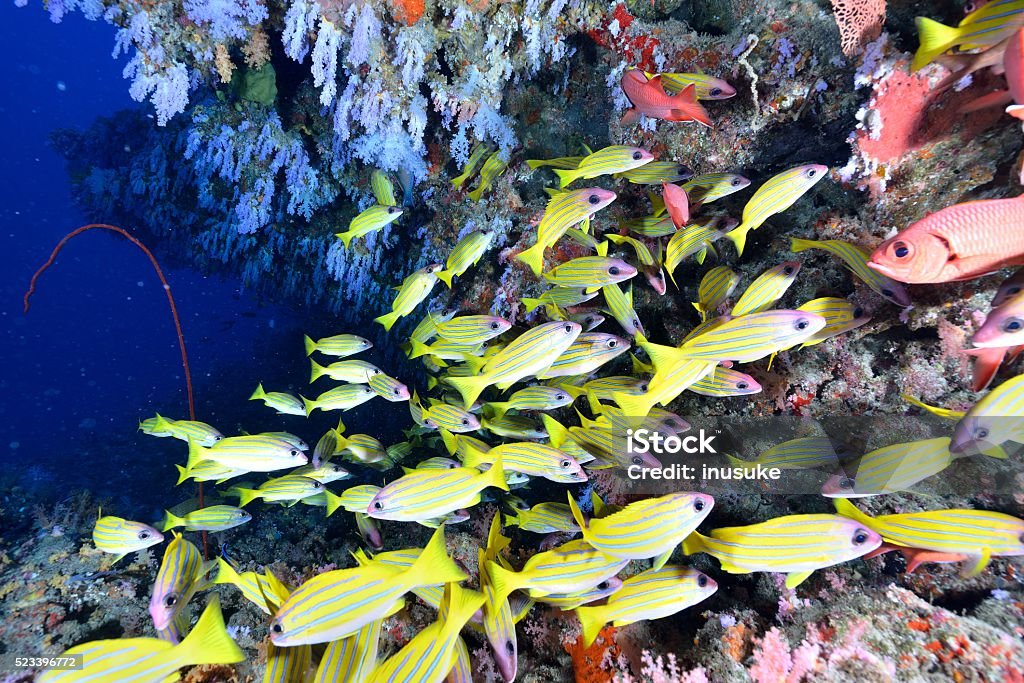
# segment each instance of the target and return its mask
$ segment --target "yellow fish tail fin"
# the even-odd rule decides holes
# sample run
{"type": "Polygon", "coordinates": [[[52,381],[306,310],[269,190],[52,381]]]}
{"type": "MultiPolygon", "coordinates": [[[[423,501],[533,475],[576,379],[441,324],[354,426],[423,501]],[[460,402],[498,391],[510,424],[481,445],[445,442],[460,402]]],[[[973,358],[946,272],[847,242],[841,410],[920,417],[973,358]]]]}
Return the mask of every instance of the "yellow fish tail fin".
{"type": "Polygon", "coordinates": [[[449,556],[445,545],[444,524],[441,524],[419,556],[406,572],[418,586],[437,585],[452,582],[458,582],[468,579],[467,575],[461,570],[449,556]]]}
{"type": "Polygon", "coordinates": [[[448,269],[437,272],[437,277],[447,285],[449,289],[452,288],[452,281],[456,274],[454,270],[448,269]]]}
{"type": "Polygon", "coordinates": [[[455,454],[458,447],[458,439],[453,433],[448,430],[442,428],[438,430],[441,432],[442,440],[449,454],[455,454]]]}
{"type": "Polygon", "coordinates": [[[173,421],[165,418],[158,413],[154,417],[153,430],[155,432],[165,432],[170,431],[173,421]]]}
{"type": "Polygon", "coordinates": [[[348,249],[352,240],[357,236],[354,230],[350,230],[342,233],[337,233],[336,236],[342,240],[344,248],[348,249]]]}
{"type": "Polygon", "coordinates": [[[609,245],[608,240],[604,240],[596,245],[595,249],[597,254],[602,257],[607,256],[609,245]]]}
{"type": "Polygon", "coordinates": [[[682,550],[685,555],[690,555],[707,552],[706,537],[695,531],[685,538],[682,544],[682,550]]]}
{"type": "Polygon", "coordinates": [[[187,468],[177,464],[175,466],[179,473],[179,476],[176,485],[180,485],[189,479],[191,475],[190,471],[187,468]]]}
{"type": "Polygon", "coordinates": [[[741,225],[725,234],[725,237],[733,243],[736,249],[738,256],[742,256],[745,246],[747,235],[750,229],[741,225]]]}
{"type": "Polygon", "coordinates": [[[508,402],[499,402],[495,403],[489,403],[487,404],[494,412],[495,419],[499,419],[503,418],[509,409],[510,403],[508,402]]]}
{"type": "Polygon", "coordinates": [[[239,496],[239,507],[244,507],[255,499],[260,496],[261,492],[257,490],[242,488],[236,488],[235,490],[239,496]]]}
{"type": "Polygon", "coordinates": [[[207,459],[206,454],[207,449],[203,447],[189,438],[188,443],[189,449],[186,470],[190,471],[200,462],[207,459]]]}
{"type": "Polygon", "coordinates": [[[431,349],[425,344],[414,339],[410,339],[410,350],[408,356],[411,360],[422,356],[431,354],[431,349]]]}
{"type": "Polygon", "coordinates": [[[497,603],[504,599],[514,591],[528,585],[528,581],[522,573],[507,569],[495,562],[488,560],[485,564],[486,570],[490,577],[490,581],[494,591],[494,598],[497,603]]]}
{"type": "Polygon", "coordinates": [[[384,327],[386,331],[390,331],[393,326],[400,316],[393,311],[376,318],[373,321],[380,323],[384,327]]]}
{"type": "Polygon", "coordinates": [[[560,188],[565,188],[575,180],[580,174],[575,170],[554,169],[554,172],[558,175],[560,182],[560,188]]]}
{"type": "Polygon", "coordinates": [[[181,526],[185,525],[184,519],[175,515],[168,510],[165,510],[165,518],[162,524],[161,531],[165,531],[181,526]]]}
{"type": "Polygon", "coordinates": [[[317,350],[317,345],[315,341],[307,335],[304,335],[304,341],[305,351],[307,356],[311,355],[313,352],[317,350]]]}
{"type": "Polygon", "coordinates": [[[631,395],[620,392],[616,392],[611,397],[622,410],[626,416],[633,418],[646,418],[649,414],[654,402],[647,399],[646,394],[638,396],[631,395]]]}
{"type": "Polygon", "coordinates": [[[869,527],[873,519],[854,505],[849,499],[843,498],[835,498],[833,501],[837,514],[859,522],[869,527]]]}
{"type": "Polygon", "coordinates": [[[808,249],[811,249],[817,246],[817,242],[813,240],[809,240],[797,238],[791,238],[791,252],[795,253],[799,253],[808,249]]]}
{"type": "Polygon", "coordinates": [[[342,505],[342,498],[335,494],[325,488],[325,495],[327,503],[326,510],[326,516],[329,517],[342,505]]]}
{"type": "Polygon", "coordinates": [[[967,565],[966,564],[961,575],[967,578],[976,576],[982,572],[988,564],[991,558],[990,549],[982,549],[980,555],[976,556],[971,556],[974,560],[967,565]]]}
{"type": "Polygon", "coordinates": [[[456,633],[466,624],[485,602],[485,597],[482,592],[463,588],[455,583],[448,583],[445,590],[445,597],[443,602],[446,606],[445,625],[442,630],[451,633],[456,633]]]}
{"type": "Polygon", "coordinates": [[[567,492],[567,496],[572,514],[577,524],[580,528],[583,534],[584,540],[590,541],[590,535],[588,525],[578,504],[570,492],[567,492]]]}
{"type": "Polygon", "coordinates": [[[300,399],[302,400],[306,416],[308,418],[311,414],[317,407],[316,401],[308,399],[305,397],[300,395],[300,399]]]}
{"type": "Polygon", "coordinates": [[[492,464],[490,469],[486,471],[483,475],[488,486],[498,488],[507,492],[510,490],[506,480],[502,458],[499,454],[492,464]]]}
{"type": "Polygon", "coordinates": [[[526,314],[532,313],[535,309],[544,304],[544,302],[540,299],[535,298],[523,297],[520,302],[524,304],[526,310],[526,314]]]}
{"type": "Polygon", "coordinates": [[[466,367],[470,368],[472,372],[477,373],[486,365],[489,359],[482,357],[471,356],[464,359],[463,363],[466,367]]]}
{"type": "Polygon", "coordinates": [[[911,67],[915,71],[924,67],[940,55],[954,46],[960,36],[960,30],[956,27],[950,27],[925,17],[917,17],[915,21],[918,29],[920,45],[914,56],[911,67]]]}
{"type": "MultiPolygon", "coordinates": [[[[487,458],[485,453],[467,443],[462,459],[464,468],[480,469],[484,465],[491,464],[491,461],[487,458]]],[[[449,453],[454,453],[455,449],[451,449],[449,453]]]]}
{"type": "Polygon", "coordinates": [[[531,270],[535,276],[540,277],[543,270],[543,264],[545,247],[540,241],[533,246],[519,253],[515,258],[527,265],[531,270]]]}
{"type": "Polygon", "coordinates": [[[486,386],[486,379],[481,376],[476,376],[472,377],[452,377],[448,378],[447,382],[460,393],[464,403],[464,408],[467,410],[475,403],[486,386]]]}
{"type": "Polygon", "coordinates": [[[261,382],[253,393],[249,398],[249,400],[260,400],[266,398],[266,393],[263,388],[261,382]]]}
{"type": "Polygon", "coordinates": [[[183,666],[189,666],[207,664],[228,664],[243,661],[246,657],[227,632],[220,607],[219,596],[213,595],[193,630],[174,649],[175,661],[183,666]]]}
{"type": "Polygon", "coordinates": [[[598,492],[592,488],[590,497],[593,510],[593,516],[596,518],[600,518],[606,516],[607,512],[605,503],[598,492]]]}
{"type": "Polygon", "coordinates": [[[785,585],[787,589],[794,589],[806,580],[813,572],[813,570],[809,571],[797,572],[788,573],[786,576],[785,585]]]}
{"type": "Polygon", "coordinates": [[[596,607],[582,606],[575,609],[576,614],[580,621],[582,628],[582,632],[585,646],[590,647],[596,639],[601,630],[605,624],[604,610],[601,606],[596,607]]]}
{"type": "Polygon", "coordinates": [[[241,581],[240,577],[236,569],[222,557],[216,557],[216,564],[218,571],[213,580],[213,584],[230,584],[238,586],[241,581]]]}
{"type": "Polygon", "coordinates": [[[316,381],[319,377],[323,376],[326,372],[325,368],[314,360],[311,359],[311,372],[310,383],[316,381]]]}

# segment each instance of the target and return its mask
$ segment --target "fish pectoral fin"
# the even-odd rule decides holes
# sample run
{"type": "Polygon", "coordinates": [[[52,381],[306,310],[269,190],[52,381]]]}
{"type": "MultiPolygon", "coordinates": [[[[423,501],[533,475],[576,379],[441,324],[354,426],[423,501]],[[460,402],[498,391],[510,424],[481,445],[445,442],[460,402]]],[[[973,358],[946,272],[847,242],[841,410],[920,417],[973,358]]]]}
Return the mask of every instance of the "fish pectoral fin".
{"type": "Polygon", "coordinates": [[[988,564],[991,558],[990,549],[982,549],[981,554],[974,556],[968,556],[970,562],[963,567],[962,576],[965,578],[976,576],[982,572],[988,564]]]}
{"type": "Polygon", "coordinates": [[[807,579],[813,572],[813,570],[809,571],[801,572],[792,572],[787,574],[785,585],[787,589],[794,589],[807,579]]]}

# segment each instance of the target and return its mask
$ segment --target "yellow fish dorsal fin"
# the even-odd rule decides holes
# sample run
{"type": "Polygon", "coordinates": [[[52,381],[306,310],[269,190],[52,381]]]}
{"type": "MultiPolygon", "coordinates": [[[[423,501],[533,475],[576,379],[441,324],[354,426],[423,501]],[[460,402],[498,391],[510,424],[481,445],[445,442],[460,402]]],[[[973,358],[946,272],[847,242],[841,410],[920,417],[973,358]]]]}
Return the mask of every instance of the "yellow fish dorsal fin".
{"type": "Polygon", "coordinates": [[[923,409],[928,412],[944,419],[955,421],[962,419],[966,413],[963,411],[957,411],[938,407],[927,404],[905,393],[900,396],[910,404],[923,409]]]}
{"type": "Polygon", "coordinates": [[[593,154],[593,150],[585,143],[581,143],[581,145],[587,156],[593,154]]]}
{"type": "Polygon", "coordinates": [[[268,604],[272,598],[278,606],[283,603],[289,596],[291,591],[284,585],[269,568],[265,568],[264,575],[268,587],[272,595],[263,595],[268,601],[268,604]]]}
{"type": "Polygon", "coordinates": [[[976,576],[982,572],[988,564],[991,558],[991,553],[989,548],[982,548],[981,553],[972,560],[969,564],[965,565],[963,572],[963,577],[972,577],[976,576]]]}

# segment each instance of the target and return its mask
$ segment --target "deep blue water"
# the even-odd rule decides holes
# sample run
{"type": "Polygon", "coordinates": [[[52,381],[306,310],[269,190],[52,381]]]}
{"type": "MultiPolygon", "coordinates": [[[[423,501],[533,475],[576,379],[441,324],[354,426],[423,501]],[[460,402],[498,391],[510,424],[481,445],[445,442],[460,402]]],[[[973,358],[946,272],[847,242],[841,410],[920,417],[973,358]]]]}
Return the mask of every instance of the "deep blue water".
{"type": "MultiPolygon", "coordinates": [[[[123,238],[95,231],[74,238],[41,281],[28,316],[22,312],[22,297],[32,274],[64,234],[87,221],[73,204],[62,158],[48,146],[47,137],[54,128],[85,127],[98,116],[138,105],[129,98],[121,72],[123,60],[112,60],[113,28],[72,15],[59,25],[52,24],[40,4],[19,8],[0,2],[0,38],[7,54],[7,66],[0,73],[0,130],[5,131],[0,196],[0,298],[2,374],[0,378],[0,481],[5,487],[18,482],[43,499],[58,500],[78,487],[123,505],[173,505],[185,490],[157,502],[151,495],[155,481],[164,489],[174,484],[173,462],[184,459],[184,445],[172,439],[154,439],[137,432],[138,421],[158,411],[176,419],[188,416],[181,360],[166,299],[147,258],[123,238]]],[[[190,357],[199,417],[228,433],[293,428],[307,439],[316,439],[301,417],[278,417],[258,403],[245,401],[260,380],[270,389],[305,388],[309,368],[302,351],[302,332],[329,333],[329,319],[303,324],[308,312],[293,313],[286,304],[259,302],[229,277],[208,276],[164,265],[182,320],[190,357]]],[[[336,424],[336,416],[324,416],[317,421],[336,424]]]]}

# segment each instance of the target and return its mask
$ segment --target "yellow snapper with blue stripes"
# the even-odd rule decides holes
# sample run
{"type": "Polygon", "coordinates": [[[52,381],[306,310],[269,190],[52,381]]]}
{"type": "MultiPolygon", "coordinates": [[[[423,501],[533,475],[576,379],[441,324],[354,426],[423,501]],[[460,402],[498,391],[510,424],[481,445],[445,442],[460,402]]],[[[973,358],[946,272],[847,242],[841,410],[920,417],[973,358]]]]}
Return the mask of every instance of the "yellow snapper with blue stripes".
{"type": "Polygon", "coordinates": [[[420,321],[410,334],[409,339],[425,343],[431,339],[436,335],[436,328],[439,323],[446,322],[458,314],[458,309],[454,307],[449,307],[438,311],[428,311],[427,315],[420,321]]]}
{"type": "Polygon", "coordinates": [[[911,305],[911,300],[904,284],[880,273],[867,265],[870,257],[870,251],[857,245],[839,240],[811,240],[792,238],[791,252],[798,253],[810,249],[820,249],[828,252],[842,260],[849,270],[874,291],[895,304],[906,307],[911,305]]]}
{"type": "MultiPolygon", "coordinates": [[[[695,86],[696,99],[701,100],[723,100],[735,96],[737,90],[724,80],[704,73],[661,73],[660,81],[665,91],[671,95],[675,95],[691,85],[695,86]]],[[[650,80],[659,74],[645,73],[646,77],[650,80]]]]}
{"type": "Polygon", "coordinates": [[[644,342],[640,344],[651,356],[665,357],[665,361],[659,361],[658,370],[648,383],[647,391],[639,395],[623,392],[613,394],[612,399],[626,415],[632,418],[644,418],[649,415],[655,404],[667,405],[685,390],[714,371],[716,362],[701,359],[679,358],[675,347],[668,347],[644,342]]]}
{"type": "Polygon", "coordinates": [[[478,188],[468,193],[468,195],[474,202],[479,201],[485,191],[490,188],[494,181],[507,169],[508,161],[500,150],[490,155],[481,169],[478,188]]]}
{"type": "Polygon", "coordinates": [[[569,347],[581,333],[581,325],[570,322],[550,322],[532,328],[515,339],[489,360],[478,375],[459,378],[451,377],[446,381],[462,395],[465,408],[470,408],[485,388],[494,384],[504,390],[515,383],[545,370],[569,347]]]}
{"type": "Polygon", "coordinates": [[[576,306],[586,302],[596,297],[600,291],[586,292],[581,288],[561,287],[554,287],[545,291],[537,298],[523,297],[521,301],[525,307],[527,315],[540,306],[544,305],[561,309],[576,306]]]}
{"type": "Polygon", "coordinates": [[[823,467],[835,468],[839,465],[841,457],[848,455],[848,449],[842,443],[837,443],[825,436],[810,436],[791,439],[777,444],[761,453],[755,459],[747,461],[736,457],[727,455],[731,463],[742,466],[753,466],[759,464],[764,468],[776,468],[784,470],[797,469],[811,469],[823,467]]]}
{"type": "Polygon", "coordinates": [[[481,492],[488,487],[495,487],[505,491],[509,490],[503,475],[503,465],[500,455],[495,458],[493,466],[484,473],[468,467],[448,470],[415,470],[391,482],[380,489],[364,511],[373,518],[397,521],[418,521],[434,519],[463,508],[469,508],[479,503],[481,492]]]}
{"type": "Polygon", "coordinates": [[[585,396],[594,414],[600,414],[604,409],[600,401],[614,401],[615,394],[621,393],[629,395],[642,395],[648,390],[648,381],[631,376],[610,376],[592,379],[581,386],[567,389],[575,396],[585,396]]]}
{"type": "MultiPolygon", "coordinates": [[[[312,683],[363,683],[376,666],[381,627],[384,620],[378,619],[362,627],[354,634],[329,643],[321,659],[312,683]]],[[[399,606],[404,605],[400,601],[399,606]]]]}
{"type": "Polygon", "coordinates": [[[506,471],[518,472],[534,477],[542,477],[551,481],[567,483],[581,483],[589,480],[582,467],[574,458],[563,451],[548,445],[529,442],[513,442],[496,446],[485,452],[469,448],[463,458],[463,464],[468,468],[480,468],[489,464],[495,468],[499,462],[506,471]]]}
{"type": "Polygon", "coordinates": [[[262,400],[266,406],[274,409],[280,414],[284,414],[305,416],[303,404],[299,398],[291,394],[284,392],[265,392],[261,383],[248,400],[262,400]]]}
{"type": "Polygon", "coordinates": [[[623,581],[621,587],[610,596],[605,605],[577,607],[575,611],[582,627],[584,645],[590,646],[606,623],[611,622],[616,628],[640,621],[660,619],[677,613],[711,597],[718,589],[717,583],[706,575],[692,568],[676,565],[669,565],[644,571],[623,581]]]}
{"type": "Polygon", "coordinates": [[[363,464],[372,464],[380,462],[388,458],[387,451],[381,442],[370,435],[364,434],[352,434],[339,440],[338,448],[340,452],[350,459],[363,464]]]}
{"type": "Polygon", "coordinates": [[[622,223],[622,227],[635,234],[652,239],[672,235],[674,235],[677,231],[669,216],[657,216],[651,215],[629,220],[622,223]]]}
{"type": "Polygon", "coordinates": [[[303,451],[308,450],[309,446],[305,441],[296,435],[289,432],[279,431],[281,432],[264,432],[253,436],[258,436],[270,439],[276,439],[294,446],[303,451]]]}
{"type": "Polygon", "coordinates": [[[551,594],[567,594],[584,592],[613,577],[627,565],[629,560],[609,556],[593,547],[584,540],[575,540],[561,545],[551,550],[532,555],[520,571],[509,570],[494,562],[484,562],[497,596],[505,597],[516,590],[525,590],[533,598],[551,594]]]}
{"type": "Polygon", "coordinates": [[[501,317],[490,315],[467,315],[453,318],[449,321],[438,324],[435,331],[436,335],[447,341],[459,344],[474,345],[488,341],[502,334],[512,327],[512,323],[501,317]]]}
{"type": "Polygon", "coordinates": [[[348,478],[353,475],[340,464],[323,460],[319,466],[312,464],[300,467],[292,471],[290,474],[302,476],[314,479],[324,484],[348,478]]]}
{"type": "Polygon", "coordinates": [[[759,227],[772,216],[788,209],[822,179],[827,175],[828,166],[812,164],[790,169],[775,175],[758,188],[744,207],[741,224],[725,236],[734,243],[739,256],[743,253],[747,236],[749,232],[759,227]]]}
{"type": "Polygon", "coordinates": [[[373,347],[373,343],[362,337],[351,334],[339,334],[314,341],[308,335],[304,337],[305,350],[307,357],[315,352],[343,358],[368,350],[373,347]]]}
{"type": "Polygon", "coordinates": [[[614,174],[614,177],[624,179],[633,184],[658,185],[665,183],[676,183],[692,177],[693,173],[687,166],[673,162],[665,162],[651,161],[639,167],[614,174]]]}
{"type": "Polygon", "coordinates": [[[605,316],[592,311],[587,312],[574,313],[567,316],[567,320],[580,324],[584,332],[589,332],[600,326],[605,320],[605,316]]]}
{"type": "Polygon", "coordinates": [[[549,200],[544,213],[537,226],[536,243],[531,247],[519,253],[516,258],[530,267],[535,276],[539,276],[543,269],[544,252],[548,248],[554,246],[567,230],[578,224],[613,202],[617,197],[616,193],[601,188],[591,187],[557,194],[549,200]]]}
{"type": "Polygon", "coordinates": [[[247,512],[236,507],[227,505],[215,505],[198,509],[181,516],[176,515],[165,509],[165,517],[161,530],[166,531],[179,527],[183,527],[188,531],[210,531],[215,532],[227,530],[241,525],[251,520],[251,515],[247,512]]]}
{"type": "Polygon", "coordinates": [[[368,679],[368,683],[441,683],[448,675],[455,663],[456,647],[461,630],[485,600],[479,593],[462,589],[457,584],[451,583],[446,586],[444,605],[437,621],[422,630],[397,652],[376,668],[368,679]]]}
{"type": "Polygon", "coordinates": [[[393,184],[386,173],[378,169],[375,169],[371,174],[371,190],[378,204],[385,206],[396,206],[397,202],[395,197],[393,184]]]}
{"type": "Polygon", "coordinates": [[[455,647],[455,654],[453,658],[453,666],[446,679],[446,683],[474,683],[473,674],[475,667],[470,655],[467,645],[462,637],[457,637],[455,647]]]}
{"type": "Polygon", "coordinates": [[[916,548],[966,556],[972,561],[967,571],[970,576],[980,573],[994,556],[1024,556],[1024,520],[1003,513],[973,509],[948,509],[884,515],[872,517],[863,512],[848,500],[838,499],[834,501],[838,513],[877,532],[888,543],[904,547],[916,548]]]}
{"type": "MultiPolygon", "coordinates": [[[[459,461],[449,458],[438,456],[433,456],[418,463],[414,469],[455,469],[463,466],[459,461]]],[[[404,468],[403,471],[412,471],[404,468]]]]}
{"type": "Polygon", "coordinates": [[[950,27],[925,17],[917,17],[916,21],[920,42],[919,48],[915,53],[911,66],[914,71],[922,68],[950,49],[959,46],[960,52],[981,48],[991,48],[1004,41],[1024,25],[1024,3],[1019,0],[993,0],[986,3],[981,3],[979,7],[965,16],[956,27],[950,27]]]}
{"type": "Polygon", "coordinates": [[[547,379],[564,376],[590,374],[630,349],[630,341],[614,335],[595,332],[580,333],[566,350],[544,371],[536,374],[538,379],[547,379]]]}
{"type": "Polygon", "coordinates": [[[91,641],[74,646],[63,653],[60,657],[81,656],[83,667],[77,670],[49,669],[40,674],[37,680],[41,683],[84,683],[88,681],[127,683],[152,683],[178,679],[181,667],[209,664],[230,664],[245,661],[245,655],[227,632],[219,604],[219,597],[215,595],[210,599],[197,624],[183,641],[175,644],[156,638],[141,637],[91,641]]]}
{"type": "Polygon", "coordinates": [[[702,264],[705,254],[709,249],[713,250],[713,243],[727,233],[713,226],[717,224],[714,218],[705,222],[688,225],[677,231],[673,227],[672,235],[666,247],[664,267],[675,285],[679,287],[674,278],[674,271],[681,262],[692,255],[697,255],[697,262],[702,264]]]}
{"type": "Polygon", "coordinates": [[[164,540],[163,533],[148,525],[109,515],[103,517],[101,509],[98,518],[94,526],[92,537],[96,548],[103,552],[117,555],[112,564],[117,562],[129,553],[139,551],[160,543],[164,540]]]}
{"type": "Polygon", "coordinates": [[[802,343],[826,326],[826,320],[822,316],[795,310],[771,310],[733,318],[684,342],[679,349],[679,355],[695,360],[716,361],[753,362],[780,350],[802,343]]]}
{"type": "Polygon", "coordinates": [[[389,331],[397,320],[412,313],[415,309],[430,293],[438,280],[437,274],[442,268],[440,264],[429,264],[405,278],[392,305],[392,311],[373,319],[389,331]]]}
{"type": "Polygon", "coordinates": [[[872,318],[865,314],[863,308],[857,306],[845,299],[834,297],[822,297],[807,302],[799,306],[797,310],[803,310],[824,317],[827,325],[802,344],[801,348],[812,346],[844,333],[848,332],[869,322],[872,318]]]}
{"type": "Polygon", "coordinates": [[[444,529],[442,525],[434,534],[415,562],[406,570],[375,562],[365,566],[324,572],[305,582],[290,594],[278,610],[270,626],[270,640],[279,646],[293,646],[328,642],[354,634],[362,627],[390,613],[401,598],[413,588],[461,581],[468,578],[448,556],[445,544],[444,529]]]}
{"type": "Polygon", "coordinates": [[[489,402],[485,404],[494,412],[496,418],[502,418],[507,411],[512,409],[520,411],[549,411],[572,404],[573,396],[563,388],[541,385],[536,385],[523,388],[513,393],[506,402],[489,402]]]}
{"type": "Polygon", "coordinates": [[[572,288],[583,288],[586,292],[595,291],[606,285],[621,282],[634,277],[637,273],[637,269],[621,259],[599,256],[576,258],[561,264],[543,275],[546,280],[557,286],[572,288]]]}
{"type": "MultiPolygon", "coordinates": [[[[312,400],[301,395],[307,417],[315,410],[330,411],[335,410],[348,411],[376,397],[377,393],[367,384],[345,384],[333,388],[324,392],[312,400]]],[[[380,375],[372,375],[376,377],[380,375]]]]}
{"type": "Polygon", "coordinates": [[[453,433],[462,433],[474,431],[480,428],[480,421],[475,415],[456,406],[443,402],[432,405],[423,415],[423,424],[430,429],[443,429],[453,433]]]}
{"type": "Polygon", "coordinates": [[[159,630],[167,628],[201,586],[203,578],[213,563],[205,563],[198,548],[190,542],[184,539],[180,533],[174,532],[174,538],[166,549],[154,583],[149,608],[155,629],[159,630]]]}
{"type": "Polygon", "coordinates": [[[628,171],[640,167],[653,161],[654,157],[651,153],[640,148],[621,145],[613,145],[594,152],[586,156],[575,169],[555,169],[555,173],[559,176],[561,188],[565,188],[577,179],[586,179],[628,171]]]}
{"type": "Polygon", "coordinates": [[[505,415],[501,417],[485,417],[481,422],[482,427],[494,435],[509,438],[536,440],[541,440],[548,437],[546,430],[536,422],[528,417],[519,415],[505,415]]]}
{"type": "Polygon", "coordinates": [[[159,437],[172,437],[184,441],[192,440],[203,446],[212,446],[225,437],[219,431],[207,423],[187,420],[175,420],[158,415],[141,423],[139,428],[145,433],[159,437]]]}
{"type": "Polygon", "coordinates": [[[801,267],[800,263],[795,261],[786,261],[766,271],[753,281],[738,299],[730,312],[731,316],[738,316],[765,311],[772,307],[785,293],[796,279],[801,267]]]}
{"type": "Polygon", "coordinates": [[[216,559],[218,571],[212,583],[222,585],[226,584],[235,586],[249,602],[268,615],[272,614],[291,592],[269,569],[265,569],[263,574],[251,571],[241,573],[221,556],[216,559]]]}
{"type": "Polygon", "coordinates": [[[475,265],[490,247],[494,238],[494,232],[489,230],[476,230],[468,233],[459,240],[446,261],[445,268],[437,273],[438,278],[451,288],[454,277],[462,276],[471,266],[475,265]]]}
{"type": "Polygon", "coordinates": [[[368,385],[377,395],[391,402],[399,402],[409,400],[410,396],[410,392],[406,385],[398,380],[383,373],[369,374],[367,378],[368,385]]]}
{"type": "Polygon", "coordinates": [[[721,398],[743,396],[759,393],[763,388],[753,377],[748,374],[737,371],[722,365],[717,365],[713,371],[688,387],[687,390],[701,395],[721,398]]]}
{"type": "Polygon", "coordinates": [[[243,507],[257,498],[261,498],[265,502],[282,502],[289,503],[323,492],[323,484],[318,480],[298,475],[287,475],[266,481],[257,489],[235,488],[239,496],[239,506],[243,507]]]}
{"type": "Polygon", "coordinates": [[[731,173],[710,173],[695,177],[681,185],[686,192],[692,207],[712,202],[739,191],[749,186],[751,181],[742,175],[731,173]]]}
{"type": "Polygon", "coordinates": [[[336,237],[341,239],[345,248],[349,247],[352,240],[380,230],[399,218],[404,211],[395,205],[386,205],[376,204],[366,209],[353,218],[347,231],[336,233],[336,237]]]}
{"type": "Polygon", "coordinates": [[[263,435],[245,435],[222,439],[209,449],[189,440],[189,452],[186,470],[190,471],[199,463],[206,460],[214,461],[226,467],[237,468],[252,472],[266,472],[308,464],[308,458],[297,446],[279,438],[263,435]]]}
{"type": "Polygon", "coordinates": [[[997,452],[1005,442],[1024,442],[1024,374],[1019,374],[991,390],[971,407],[963,416],[955,427],[950,450],[959,455],[969,455],[979,453],[990,455],[997,452]]]}
{"type": "Polygon", "coordinates": [[[441,339],[429,345],[412,340],[410,342],[410,349],[407,355],[411,359],[423,357],[431,357],[436,364],[440,361],[454,360],[469,363],[473,357],[482,357],[487,349],[483,342],[469,343],[454,342],[441,339]]]}
{"type": "Polygon", "coordinates": [[[479,143],[472,148],[462,173],[451,180],[452,185],[457,189],[461,188],[464,183],[473,175],[479,165],[489,153],[491,149],[485,144],[479,143]]]}
{"type": "Polygon", "coordinates": [[[631,337],[645,334],[643,327],[633,306],[633,295],[631,286],[625,294],[617,284],[610,284],[601,288],[607,306],[607,310],[631,337]]]}
{"type": "Polygon", "coordinates": [[[567,493],[570,508],[577,523],[580,527],[585,541],[607,555],[627,559],[653,559],[656,570],[664,565],[676,547],[703,522],[714,506],[714,498],[709,495],[689,492],[677,492],[666,495],[633,502],[611,515],[587,521],[571,493],[567,493]]]}
{"type": "Polygon", "coordinates": [[[838,515],[824,514],[785,515],[754,525],[713,529],[707,537],[695,532],[684,541],[683,548],[685,554],[707,553],[718,559],[723,570],[729,573],[740,574],[756,572],[787,573],[786,588],[796,588],[816,570],[832,566],[864,556],[877,548],[882,542],[881,536],[861,523],[838,515]]]}
{"type": "Polygon", "coordinates": [[[581,530],[574,520],[570,507],[564,503],[542,502],[530,508],[515,510],[515,516],[510,519],[510,523],[514,524],[523,530],[544,534],[559,532],[570,533],[576,533],[581,530]]]}

